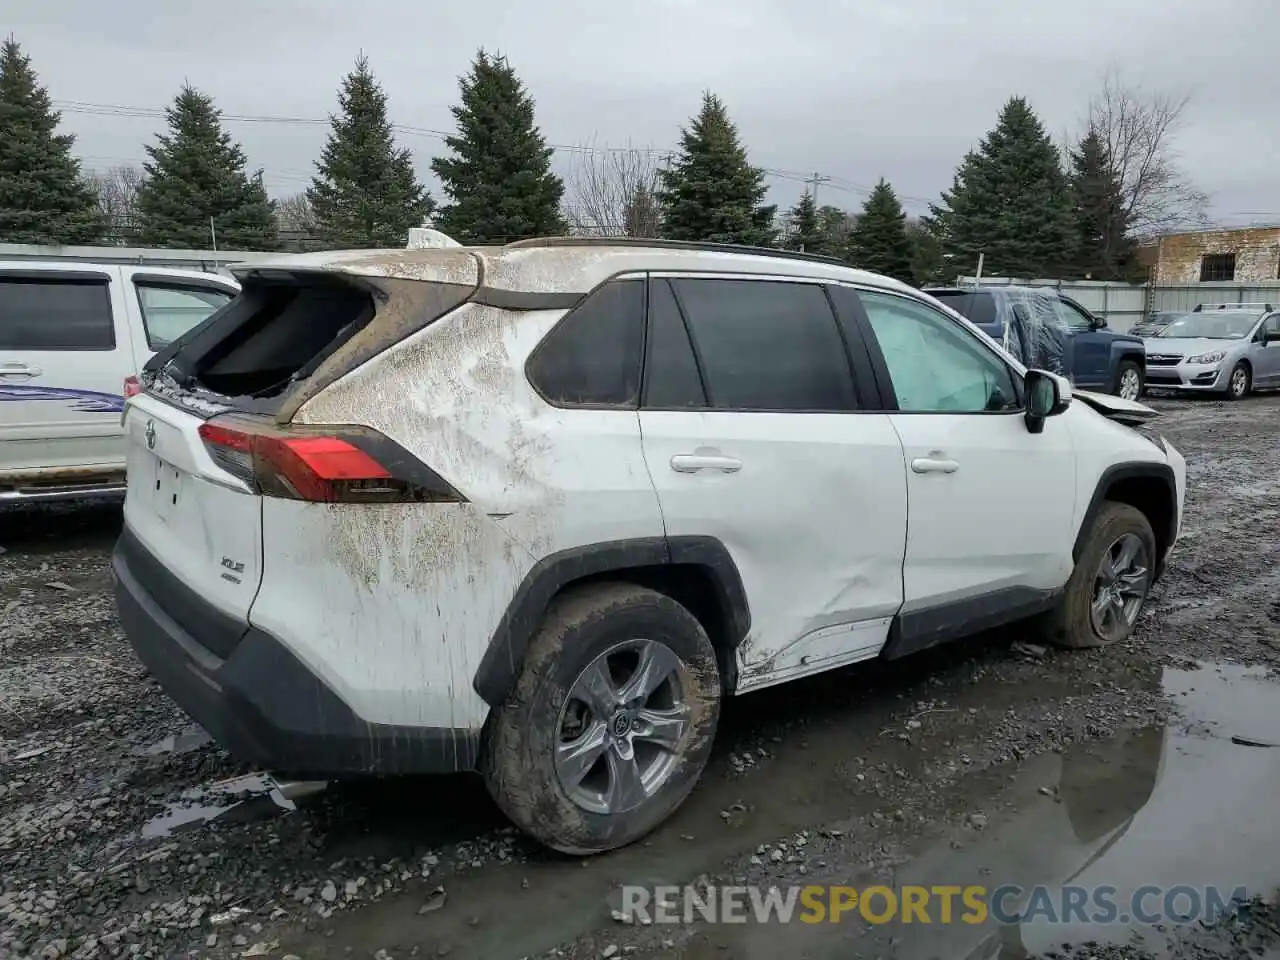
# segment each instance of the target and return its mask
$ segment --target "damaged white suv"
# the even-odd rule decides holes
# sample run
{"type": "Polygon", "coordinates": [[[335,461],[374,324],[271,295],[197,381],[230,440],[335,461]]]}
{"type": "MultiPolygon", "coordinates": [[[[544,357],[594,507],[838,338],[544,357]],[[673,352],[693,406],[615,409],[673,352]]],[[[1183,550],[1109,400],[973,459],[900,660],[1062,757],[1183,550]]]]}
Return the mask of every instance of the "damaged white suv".
{"type": "Polygon", "coordinates": [[[690,793],[707,760],[723,698],[866,659],[902,656],[998,624],[1038,615],[1047,634],[1067,646],[1094,646],[1126,639],[1178,533],[1185,486],[1185,460],[1166,443],[1098,412],[1151,412],[1119,399],[1076,394],[1058,377],[1021,368],[967,321],[911,287],[819,258],[743,248],[644,241],[553,239],[493,247],[309,254],[238,270],[243,292],[200,328],[154,357],[124,415],[130,444],[125,529],[114,555],[120,617],[139,656],[172,697],[237,757],[287,773],[328,776],[481,770],[497,803],[525,831],[558,850],[586,855],[632,842],[662,822],[690,793]]]}

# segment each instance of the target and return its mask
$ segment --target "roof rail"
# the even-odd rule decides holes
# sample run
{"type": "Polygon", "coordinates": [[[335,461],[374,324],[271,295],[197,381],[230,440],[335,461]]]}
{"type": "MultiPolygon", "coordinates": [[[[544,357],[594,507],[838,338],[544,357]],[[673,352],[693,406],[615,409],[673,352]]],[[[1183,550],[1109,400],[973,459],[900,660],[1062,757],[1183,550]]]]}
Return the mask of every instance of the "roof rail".
{"type": "Polygon", "coordinates": [[[776,248],[698,241],[688,241],[648,238],[612,237],[557,237],[527,238],[506,244],[506,248],[517,248],[591,246],[631,246],[639,248],[673,249],[772,257],[821,263],[851,268],[851,264],[839,258],[776,248]]]}
{"type": "Polygon", "coordinates": [[[1225,302],[1214,304],[1199,304],[1194,307],[1192,312],[1202,312],[1206,310],[1243,310],[1271,312],[1274,308],[1271,303],[1259,302],[1225,302]]]}

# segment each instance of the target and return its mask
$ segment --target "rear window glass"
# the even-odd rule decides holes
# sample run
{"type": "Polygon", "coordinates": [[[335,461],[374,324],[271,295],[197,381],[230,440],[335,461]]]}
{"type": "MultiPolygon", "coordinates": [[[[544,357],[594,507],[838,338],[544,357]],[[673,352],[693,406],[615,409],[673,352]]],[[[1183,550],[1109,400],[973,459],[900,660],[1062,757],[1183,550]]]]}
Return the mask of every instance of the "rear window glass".
{"type": "Polygon", "coordinates": [[[201,322],[232,299],[230,291],[187,286],[173,287],[147,282],[138,284],[137,290],[149,347],[154,350],[164,347],[201,322]]]}
{"type": "Polygon", "coordinates": [[[930,295],[976,324],[994,324],[998,322],[998,312],[994,296],[990,292],[954,290],[952,291],[930,291],[930,295]]]}
{"type": "Polygon", "coordinates": [[[558,324],[538,348],[529,364],[529,377],[534,386],[552,403],[581,405],[634,407],[638,398],[644,321],[644,283],[638,280],[608,282],[580,304],[558,324]]]}
{"type": "Polygon", "coordinates": [[[115,335],[107,280],[59,280],[31,279],[0,278],[0,349],[40,351],[111,350],[115,348],[115,335]]]}

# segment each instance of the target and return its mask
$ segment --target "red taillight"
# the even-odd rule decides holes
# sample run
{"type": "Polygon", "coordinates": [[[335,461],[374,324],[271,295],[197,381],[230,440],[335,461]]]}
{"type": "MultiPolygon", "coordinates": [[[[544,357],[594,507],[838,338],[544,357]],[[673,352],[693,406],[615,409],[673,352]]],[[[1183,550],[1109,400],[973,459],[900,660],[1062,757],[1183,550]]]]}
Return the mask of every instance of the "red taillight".
{"type": "Polygon", "coordinates": [[[142,387],[138,376],[129,376],[124,379],[123,386],[123,395],[126,400],[141,393],[142,387]]]}
{"type": "Polygon", "coordinates": [[[261,495],[321,502],[389,502],[418,501],[457,502],[463,499],[448,483],[389,439],[367,428],[344,427],[321,431],[295,429],[280,431],[250,425],[205,422],[198,431],[216,465],[248,483],[261,495]],[[397,464],[396,472],[385,464],[397,464]]]}

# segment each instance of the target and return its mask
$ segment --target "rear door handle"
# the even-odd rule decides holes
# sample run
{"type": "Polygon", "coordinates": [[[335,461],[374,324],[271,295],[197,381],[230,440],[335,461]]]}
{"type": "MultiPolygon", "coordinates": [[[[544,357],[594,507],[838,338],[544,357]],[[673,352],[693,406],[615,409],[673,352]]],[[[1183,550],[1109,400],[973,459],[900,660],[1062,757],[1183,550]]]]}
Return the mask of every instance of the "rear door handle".
{"type": "Polygon", "coordinates": [[[674,471],[682,473],[695,473],[701,470],[716,470],[726,473],[734,473],[742,469],[742,462],[735,458],[717,455],[691,454],[676,454],[671,457],[670,466],[674,471]]]}
{"type": "Polygon", "coordinates": [[[19,362],[10,362],[6,363],[0,363],[0,376],[29,377],[36,377],[42,375],[43,371],[39,366],[31,365],[19,362]]]}
{"type": "Polygon", "coordinates": [[[918,474],[936,473],[951,474],[956,472],[959,468],[959,462],[948,459],[937,459],[929,457],[916,458],[911,461],[911,469],[918,474]]]}

